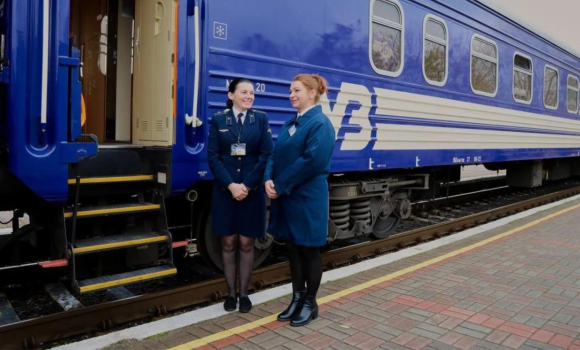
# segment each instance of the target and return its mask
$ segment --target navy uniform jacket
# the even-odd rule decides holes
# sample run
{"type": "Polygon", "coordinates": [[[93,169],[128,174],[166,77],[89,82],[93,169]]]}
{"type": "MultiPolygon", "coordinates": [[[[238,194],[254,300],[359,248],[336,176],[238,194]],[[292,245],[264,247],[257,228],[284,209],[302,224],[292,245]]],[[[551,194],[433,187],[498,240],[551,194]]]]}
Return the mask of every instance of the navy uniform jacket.
{"type": "Polygon", "coordinates": [[[215,179],[213,188],[212,211],[212,226],[214,234],[221,236],[228,236],[234,234],[240,234],[247,237],[265,237],[266,206],[264,190],[262,184],[265,168],[272,151],[272,137],[268,119],[266,113],[250,109],[246,114],[240,138],[240,143],[246,143],[246,156],[231,156],[231,145],[238,142],[239,131],[237,121],[231,109],[215,114],[211,121],[208,146],[208,158],[210,169],[215,179]],[[250,191],[248,196],[242,201],[235,200],[227,187],[232,183],[243,183],[250,191]]]}
{"type": "Polygon", "coordinates": [[[282,127],[273,153],[268,162],[263,182],[273,179],[278,198],[272,201],[270,212],[270,223],[268,231],[277,237],[292,240],[296,245],[309,246],[322,246],[326,243],[329,208],[328,178],[331,158],[335,142],[335,130],[327,116],[323,114],[320,106],[315,106],[297,120],[293,119],[286,122],[282,127]],[[289,136],[289,130],[292,125],[296,125],[297,129],[293,136],[289,136]]]}

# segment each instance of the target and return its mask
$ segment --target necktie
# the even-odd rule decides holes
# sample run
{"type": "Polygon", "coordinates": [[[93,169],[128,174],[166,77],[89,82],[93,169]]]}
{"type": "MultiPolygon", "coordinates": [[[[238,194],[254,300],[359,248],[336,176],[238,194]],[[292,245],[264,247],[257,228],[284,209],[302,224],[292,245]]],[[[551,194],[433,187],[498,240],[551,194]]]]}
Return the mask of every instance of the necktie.
{"type": "Polygon", "coordinates": [[[243,113],[239,113],[237,117],[238,119],[238,126],[239,130],[241,130],[243,126],[243,120],[242,122],[243,113]]]}

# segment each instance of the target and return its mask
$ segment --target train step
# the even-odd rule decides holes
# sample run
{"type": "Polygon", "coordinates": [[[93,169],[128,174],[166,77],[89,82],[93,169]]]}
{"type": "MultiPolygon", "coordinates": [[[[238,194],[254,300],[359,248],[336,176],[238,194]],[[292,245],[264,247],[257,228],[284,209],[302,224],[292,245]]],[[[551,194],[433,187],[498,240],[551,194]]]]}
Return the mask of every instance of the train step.
{"type": "Polygon", "coordinates": [[[171,264],[159,266],[124,273],[77,281],[75,288],[76,288],[78,293],[85,293],[109,288],[119,286],[125,285],[168,276],[176,274],[177,272],[176,268],[171,264]]]}
{"type": "MultiPolygon", "coordinates": [[[[152,175],[136,175],[132,176],[119,176],[97,177],[89,177],[80,179],[80,185],[99,184],[124,183],[131,182],[143,182],[152,181],[155,177],[152,175]]],[[[68,185],[75,185],[77,180],[73,178],[68,180],[68,185]]]]}
{"type": "Polygon", "coordinates": [[[149,244],[167,242],[170,238],[167,236],[154,233],[134,233],[136,234],[113,235],[109,236],[92,238],[80,240],[77,241],[73,250],[75,255],[90,254],[109,250],[130,248],[128,247],[143,246],[149,244]]]}
{"type": "MultiPolygon", "coordinates": [[[[142,212],[157,211],[161,209],[161,204],[145,203],[131,203],[129,204],[124,204],[101,206],[95,206],[80,208],[77,213],[77,218],[82,218],[103,216],[110,215],[126,214],[142,212]]],[[[73,218],[73,212],[72,208],[65,211],[65,218],[73,218]]]]}
{"type": "Polygon", "coordinates": [[[97,155],[79,162],[76,166],[69,169],[69,178],[73,179],[78,175],[82,178],[107,177],[116,177],[140,175],[153,172],[148,172],[149,166],[147,165],[148,153],[143,147],[124,147],[120,147],[106,148],[100,147],[97,155]]]}

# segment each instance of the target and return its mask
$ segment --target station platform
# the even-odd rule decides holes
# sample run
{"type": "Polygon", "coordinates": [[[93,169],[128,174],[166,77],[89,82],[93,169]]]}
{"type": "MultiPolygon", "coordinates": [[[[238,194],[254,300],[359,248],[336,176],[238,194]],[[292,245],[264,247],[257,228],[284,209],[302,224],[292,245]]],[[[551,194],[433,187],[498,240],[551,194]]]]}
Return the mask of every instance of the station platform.
{"type": "MultiPolygon", "coordinates": [[[[318,299],[320,310],[318,319],[303,327],[291,327],[288,323],[276,322],[276,316],[289,304],[289,295],[256,306],[247,314],[236,312],[195,324],[194,318],[189,326],[144,339],[124,341],[111,345],[107,349],[153,350],[226,349],[414,349],[580,349],[580,200],[578,196],[566,201],[545,206],[447,237],[346,267],[351,273],[376,260],[385,259],[391,262],[322,285],[318,299]]],[[[80,342],[69,346],[76,349],[84,348],[80,342]]],[[[324,274],[337,273],[338,269],[324,274]]]]}

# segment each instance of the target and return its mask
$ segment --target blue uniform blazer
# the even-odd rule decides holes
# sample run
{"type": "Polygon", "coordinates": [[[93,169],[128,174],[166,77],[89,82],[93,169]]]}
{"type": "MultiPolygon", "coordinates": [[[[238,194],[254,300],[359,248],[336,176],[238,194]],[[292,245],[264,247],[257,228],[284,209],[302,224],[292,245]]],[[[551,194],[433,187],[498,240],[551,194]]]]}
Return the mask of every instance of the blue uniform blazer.
{"type": "Polygon", "coordinates": [[[320,106],[315,106],[298,119],[289,120],[282,126],[272,155],[269,159],[264,178],[264,182],[273,179],[278,198],[272,201],[270,212],[270,222],[268,232],[273,234],[277,237],[292,240],[296,245],[311,246],[322,246],[326,244],[328,226],[329,198],[327,178],[329,174],[330,164],[335,142],[335,130],[327,116],[323,114],[320,106]],[[293,136],[289,136],[289,129],[293,124],[297,129],[293,136]]]}
{"type": "Polygon", "coordinates": [[[228,236],[234,234],[240,234],[247,237],[265,237],[266,208],[265,195],[262,182],[266,165],[273,149],[271,131],[266,113],[250,109],[246,114],[240,137],[240,143],[246,143],[246,156],[231,156],[231,145],[238,142],[239,128],[232,109],[215,114],[211,121],[208,145],[208,160],[211,171],[215,179],[213,188],[212,207],[212,228],[215,235],[222,236],[228,236]],[[238,201],[232,198],[232,194],[227,187],[232,183],[243,183],[250,191],[249,195],[242,201],[238,201]]]}

